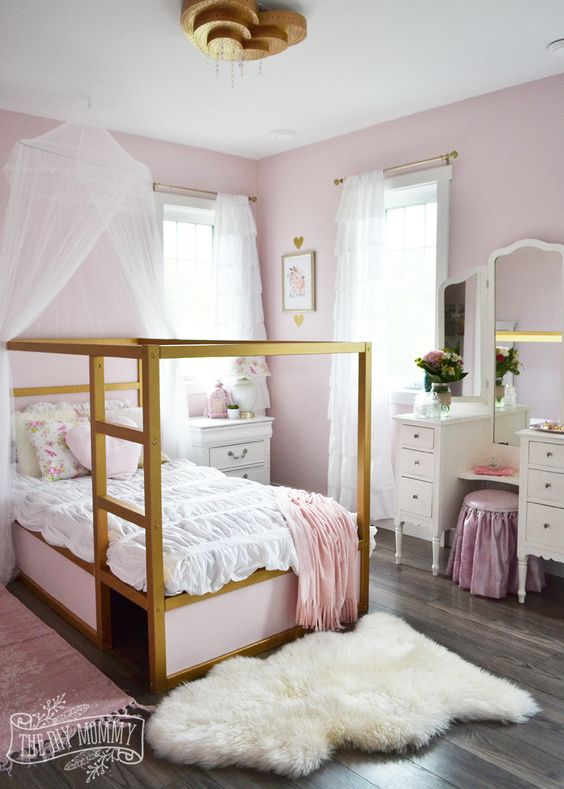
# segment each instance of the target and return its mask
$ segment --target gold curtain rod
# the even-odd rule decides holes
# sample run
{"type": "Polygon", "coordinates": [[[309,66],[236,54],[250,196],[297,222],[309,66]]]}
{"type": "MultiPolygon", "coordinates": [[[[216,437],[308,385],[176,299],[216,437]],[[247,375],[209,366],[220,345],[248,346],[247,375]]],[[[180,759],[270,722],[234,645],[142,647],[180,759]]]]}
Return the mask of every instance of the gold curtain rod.
{"type": "MultiPolygon", "coordinates": [[[[449,153],[438,155],[430,158],[402,164],[394,166],[384,169],[383,173],[389,173],[400,170],[417,166],[428,164],[439,161],[443,161],[447,164],[449,164],[451,159],[453,160],[457,158],[459,154],[455,149],[449,153]]],[[[342,178],[335,178],[333,183],[337,186],[341,185],[346,179],[346,177],[342,178]]]]}
{"type": "MultiPolygon", "coordinates": [[[[157,182],[153,182],[153,191],[166,191],[199,193],[217,196],[218,192],[210,190],[188,187],[174,185],[164,184],[157,182]]],[[[256,203],[258,198],[255,196],[249,196],[248,198],[251,203],[256,203]]]]}

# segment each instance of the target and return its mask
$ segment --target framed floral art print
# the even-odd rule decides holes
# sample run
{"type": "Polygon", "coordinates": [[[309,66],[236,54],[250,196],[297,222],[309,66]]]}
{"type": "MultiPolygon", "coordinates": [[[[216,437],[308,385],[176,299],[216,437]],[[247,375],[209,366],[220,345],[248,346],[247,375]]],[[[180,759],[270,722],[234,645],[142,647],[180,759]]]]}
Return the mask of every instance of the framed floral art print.
{"type": "Polygon", "coordinates": [[[283,311],[302,312],[315,311],[315,252],[300,252],[282,256],[282,287],[283,311]]]}

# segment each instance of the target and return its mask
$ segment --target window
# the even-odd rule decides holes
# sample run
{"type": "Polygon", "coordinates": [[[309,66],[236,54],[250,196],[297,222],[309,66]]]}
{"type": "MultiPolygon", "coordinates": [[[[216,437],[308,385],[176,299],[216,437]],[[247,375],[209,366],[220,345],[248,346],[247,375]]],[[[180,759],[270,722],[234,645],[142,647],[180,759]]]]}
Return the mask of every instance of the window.
{"type": "Polygon", "coordinates": [[[164,203],[163,213],[164,288],[167,302],[176,325],[182,337],[192,339],[209,338],[213,337],[213,210],[183,205],[164,203]]]}
{"type": "Polygon", "coordinates": [[[423,373],[414,365],[414,359],[436,346],[436,297],[438,285],[446,278],[447,265],[448,217],[450,166],[434,170],[391,178],[386,180],[386,224],[385,285],[388,296],[389,357],[388,361],[391,389],[398,390],[421,388],[423,384],[423,373]]]}
{"type": "MultiPolygon", "coordinates": [[[[162,212],[162,220],[165,298],[179,337],[186,339],[210,339],[214,337],[213,324],[214,307],[213,272],[213,246],[214,202],[197,198],[188,198],[165,194],[159,195],[162,212]]],[[[207,391],[216,373],[217,361],[207,359],[183,361],[184,372],[192,393],[207,391]]]]}

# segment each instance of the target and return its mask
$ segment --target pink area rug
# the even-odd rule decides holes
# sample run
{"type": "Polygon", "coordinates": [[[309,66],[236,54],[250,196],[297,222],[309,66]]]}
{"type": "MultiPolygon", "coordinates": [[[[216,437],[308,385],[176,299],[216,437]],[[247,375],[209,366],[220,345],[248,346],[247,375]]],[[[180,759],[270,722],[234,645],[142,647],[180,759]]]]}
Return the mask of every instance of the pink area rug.
{"type": "Polygon", "coordinates": [[[0,763],[14,749],[11,743],[13,715],[23,714],[38,731],[50,722],[108,716],[135,702],[60,636],[39,619],[5,588],[0,585],[0,763]]]}

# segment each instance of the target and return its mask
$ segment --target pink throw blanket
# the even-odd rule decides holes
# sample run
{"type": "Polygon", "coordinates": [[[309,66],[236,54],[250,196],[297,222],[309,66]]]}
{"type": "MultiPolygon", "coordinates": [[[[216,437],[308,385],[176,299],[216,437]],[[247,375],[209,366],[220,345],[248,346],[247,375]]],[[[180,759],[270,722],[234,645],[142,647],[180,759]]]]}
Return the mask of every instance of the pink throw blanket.
{"type": "Polygon", "coordinates": [[[356,622],[358,618],[357,601],[357,568],[358,534],[356,521],[353,515],[332,499],[314,493],[282,487],[276,489],[277,501],[287,521],[296,549],[299,567],[298,578],[298,600],[296,614],[296,623],[305,628],[317,630],[340,630],[344,622],[356,622]]]}

